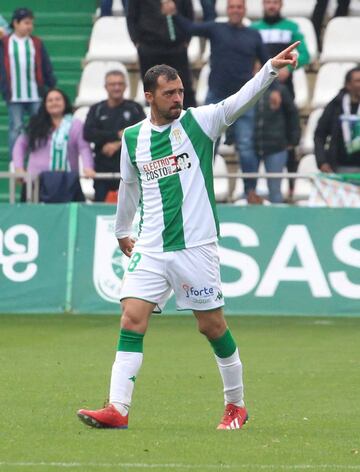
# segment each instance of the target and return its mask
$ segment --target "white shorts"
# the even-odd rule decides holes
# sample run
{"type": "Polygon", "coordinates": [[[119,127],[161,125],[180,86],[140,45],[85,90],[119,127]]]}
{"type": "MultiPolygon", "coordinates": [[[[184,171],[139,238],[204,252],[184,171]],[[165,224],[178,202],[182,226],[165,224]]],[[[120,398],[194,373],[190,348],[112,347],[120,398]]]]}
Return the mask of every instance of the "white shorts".
{"type": "Polygon", "coordinates": [[[220,276],[220,263],[217,248],[217,244],[213,242],[205,245],[176,251],[156,253],[136,252],[132,255],[129,265],[123,279],[120,301],[126,298],[136,298],[151,302],[157,305],[156,311],[162,311],[170,295],[174,290],[177,310],[182,310],[186,309],[200,311],[215,309],[224,305],[220,276]]]}

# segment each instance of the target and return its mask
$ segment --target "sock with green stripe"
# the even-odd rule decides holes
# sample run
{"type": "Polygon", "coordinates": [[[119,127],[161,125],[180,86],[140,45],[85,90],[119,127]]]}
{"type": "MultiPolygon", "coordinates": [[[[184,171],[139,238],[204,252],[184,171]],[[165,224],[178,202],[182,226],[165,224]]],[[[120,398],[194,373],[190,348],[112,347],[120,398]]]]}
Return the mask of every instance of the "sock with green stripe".
{"type": "Polygon", "coordinates": [[[215,358],[221,375],[224,387],[224,397],[225,405],[231,403],[241,407],[244,407],[244,400],[243,395],[244,391],[242,373],[242,364],[239,356],[239,352],[234,339],[228,327],[221,337],[215,339],[209,340],[213,348],[215,354],[215,358]]]}
{"type": "Polygon", "coordinates": [[[143,334],[121,328],[117,354],[112,369],[109,400],[122,415],[127,415],[130,407],[135,381],[142,364],[143,356],[143,334]]]}

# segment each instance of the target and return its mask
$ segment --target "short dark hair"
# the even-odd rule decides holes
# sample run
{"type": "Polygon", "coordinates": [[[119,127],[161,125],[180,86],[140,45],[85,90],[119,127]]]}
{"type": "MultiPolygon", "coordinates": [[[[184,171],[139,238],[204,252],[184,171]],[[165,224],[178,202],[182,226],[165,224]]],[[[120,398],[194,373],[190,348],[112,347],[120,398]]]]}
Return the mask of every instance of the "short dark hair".
{"type": "Polygon", "coordinates": [[[176,69],[172,67],[165,64],[157,65],[152,67],[146,72],[143,80],[144,88],[144,92],[154,92],[158,86],[158,78],[163,75],[167,81],[172,81],[178,79],[179,75],[176,69]]]}
{"type": "Polygon", "coordinates": [[[127,81],[127,80],[126,76],[124,72],[118,69],[113,69],[115,70],[109,70],[105,75],[105,83],[108,77],[113,75],[116,76],[122,76],[126,83],[127,81]]]}
{"type": "Polygon", "coordinates": [[[360,72],[360,65],[357,65],[357,66],[351,69],[346,73],[345,78],[345,85],[347,85],[352,79],[352,77],[353,73],[358,72],[360,72]]]}
{"type": "Polygon", "coordinates": [[[13,28],[14,24],[14,20],[15,21],[19,22],[26,18],[34,19],[34,15],[33,12],[29,9],[25,7],[22,7],[20,8],[15,9],[12,15],[10,26],[13,28]]]}

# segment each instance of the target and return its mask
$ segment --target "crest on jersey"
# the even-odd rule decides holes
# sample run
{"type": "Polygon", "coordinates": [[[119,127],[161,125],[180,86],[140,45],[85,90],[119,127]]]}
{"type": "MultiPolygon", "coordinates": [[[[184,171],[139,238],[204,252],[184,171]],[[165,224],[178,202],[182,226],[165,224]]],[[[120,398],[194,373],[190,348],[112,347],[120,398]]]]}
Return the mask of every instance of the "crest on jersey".
{"type": "Polygon", "coordinates": [[[181,144],[182,140],[182,132],[180,128],[174,128],[171,133],[172,136],[176,143],[181,144]]]}
{"type": "MultiPolygon", "coordinates": [[[[98,215],[96,219],[95,242],[94,253],[93,278],[95,288],[99,296],[105,300],[114,303],[119,303],[121,289],[123,277],[129,262],[129,258],[124,255],[119,249],[117,240],[114,233],[115,223],[115,215],[98,215]]],[[[137,234],[137,229],[139,218],[139,214],[137,214],[134,220],[134,234],[137,234]]]]}

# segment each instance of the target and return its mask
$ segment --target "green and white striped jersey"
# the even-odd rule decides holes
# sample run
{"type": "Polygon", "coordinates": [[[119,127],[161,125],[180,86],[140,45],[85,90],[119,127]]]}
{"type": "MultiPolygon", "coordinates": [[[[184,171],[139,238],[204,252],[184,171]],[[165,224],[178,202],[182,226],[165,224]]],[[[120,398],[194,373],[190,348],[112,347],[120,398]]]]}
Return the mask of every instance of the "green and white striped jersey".
{"type": "Polygon", "coordinates": [[[139,233],[135,249],[154,252],[173,251],[197,246],[216,241],[219,235],[219,226],[214,195],[212,170],[214,143],[224,129],[255,103],[277,74],[269,62],[237,93],[217,104],[191,108],[181,114],[179,118],[164,126],[155,126],[148,118],[126,129],[123,135],[121,155],[121,172],[122,182],[120,186],[115,233],[118,239],[128,236],[139,195],[141,203],[139,233]]]}
{"type": "Polygon", "coordinates": [[[10,74],[12,95],[11,100],[13,102],[30,102],[39,101],[38,89],[35,77],[35,50],[32,39],[28,37],[21,38],[12,33],[9,42],[10,74]]]}
{"type": "Polygon", "coordinates": [[[217,239],[218,226],[213,185],[212,158],[213,154],[213,141],[224,126],[224,115],[221,107],[213,106],[187,110],[171,124],[159,127],[154,125],[147,119],[127,129],[124,134],[121,161],[121,174],[125,184],[139,180],[141,188],[141,217],[137,247],[151,248],[152,251],[173,251],[211,242],[217,239]]]}

